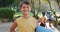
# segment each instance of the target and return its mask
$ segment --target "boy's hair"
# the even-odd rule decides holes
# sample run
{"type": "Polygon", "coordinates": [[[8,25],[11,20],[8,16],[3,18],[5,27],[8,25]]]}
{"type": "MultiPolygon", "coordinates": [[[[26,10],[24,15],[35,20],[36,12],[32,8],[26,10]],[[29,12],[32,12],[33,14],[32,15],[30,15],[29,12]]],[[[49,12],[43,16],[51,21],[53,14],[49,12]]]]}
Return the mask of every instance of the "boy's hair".
{"type": "Polygon", "coordinates": [[[45,15],[45,12],[43,12],[41,13],[45,15]]]}
{"type": "Polygon", "coordinates": [[[26,0],[25,0],[21,2],[20,7],[21,8],[23,4],[30,5],[30,2],[26,0]]]}
{"type": "Polygon", "coordinates": [[[52,13],[55,14],[55,12],[52,13]]]}
{"type": "Polygon", "coordinates": [[[45,16],[45,12],[42,12],[42,15],[45,16]]]}

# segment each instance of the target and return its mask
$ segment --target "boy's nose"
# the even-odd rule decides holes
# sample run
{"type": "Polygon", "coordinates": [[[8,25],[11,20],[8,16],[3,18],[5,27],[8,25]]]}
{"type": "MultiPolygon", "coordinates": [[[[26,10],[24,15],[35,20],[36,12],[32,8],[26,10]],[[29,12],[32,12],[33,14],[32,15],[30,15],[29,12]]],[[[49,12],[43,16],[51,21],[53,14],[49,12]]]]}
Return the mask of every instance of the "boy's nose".
{"type": "Polygon", "coordinates": [[[25,8],[26,11],[29,9],[25,8]]]}
{"type": "Polygon", "coordinates": [[[26,7],[25,9],[27,9],[26,7]]]}

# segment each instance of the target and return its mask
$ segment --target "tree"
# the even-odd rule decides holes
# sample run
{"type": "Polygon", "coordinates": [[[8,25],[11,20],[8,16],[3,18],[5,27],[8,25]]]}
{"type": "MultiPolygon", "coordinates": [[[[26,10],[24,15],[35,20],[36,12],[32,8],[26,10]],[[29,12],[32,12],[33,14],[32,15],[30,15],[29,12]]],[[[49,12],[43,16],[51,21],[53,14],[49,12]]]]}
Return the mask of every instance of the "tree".
{"type": "Polygon", "coordinates": [[[56,0],[56,1],[58,5],[60,10],[60,0],[56,0]]]}
{"type": "Polygon", "coordinates": [[[5,7],[10,5],[8,4],[11,4],[16,0],[0,0],[0,7],[5,7]]]}
{"type": "Polygon", "coordinates": [[[40,2],[41,4],[40,0],[38,0],[39,6],[38,8],[34,6],[37,4],[35,4],[36,0],[30,0],[30,1],[32,8],[33,18],[34,16],[37,20],[39,18],[38,15],[38,14],[40,10],[40,2]],[[36,10],[37,8],[37,12],[36,10]]]}
{"type": "Polygon", "coordinates": [[[30,0],[32,8],[33,17],[34,15],[35,17],[35,9],[34,4],[34,0],[30,0]]]}
{"type": "Polygon", "coordinates": [[[50,9],[53,13],[53,9],[52,9],[50,0],[47,0],[47,1],[49,4],[50,9]]]}
{"type": "Polygon", "coordinates": [[[39,18],[38,14],[40,10],[41,5],[40,7],[41,4],[41,0],[38,0],[39,5],[37,13],[35,17],[38,19],[39,18]]]}

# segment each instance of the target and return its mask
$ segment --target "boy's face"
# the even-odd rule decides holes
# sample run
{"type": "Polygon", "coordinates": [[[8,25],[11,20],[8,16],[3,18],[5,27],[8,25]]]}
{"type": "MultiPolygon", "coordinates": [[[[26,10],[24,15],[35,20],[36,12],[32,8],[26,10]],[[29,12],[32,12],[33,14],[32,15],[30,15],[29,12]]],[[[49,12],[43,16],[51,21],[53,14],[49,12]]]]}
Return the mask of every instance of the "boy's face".
{"type": "Polygon", "coordinates": [[[21,8],[22,13],[25,14],[29,14],[31,10],[31,9],[30,5],[24,4],[23,4],[21,8]]]}

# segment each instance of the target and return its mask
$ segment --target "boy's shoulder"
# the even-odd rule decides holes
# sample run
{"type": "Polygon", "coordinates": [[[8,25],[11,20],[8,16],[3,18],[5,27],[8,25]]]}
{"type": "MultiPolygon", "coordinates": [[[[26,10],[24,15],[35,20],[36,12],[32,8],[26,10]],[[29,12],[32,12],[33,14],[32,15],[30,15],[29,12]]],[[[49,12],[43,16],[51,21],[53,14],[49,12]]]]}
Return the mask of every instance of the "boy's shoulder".
{"type": "MultiPolygon", "coordinates": [[[[24,18],[20,17],[16,19],[16,21],[21,20],[24,18]]],[[[36,20],[36,18],[32,17],[29,18],[32,20],[36,20]]]]}
{"type": "Polygon", "coordinates": [[[37,19],[34,17],[30,17],[35,20],[37,19]]]}
{"type": "Polygon", "coordinates": [[[36,21],[38,20],[34,17],[33,16],[31,20],[36,21]]]}
{"type": "Polygon", "coordinates": [[[19,17],[18,19],[17,17],[15,21],[19,20],[23,17],[19,17]]]}
{"type": "Polygon", "coordinates": [[[42,16],[41,18],[46,18],[42,16]]]}

